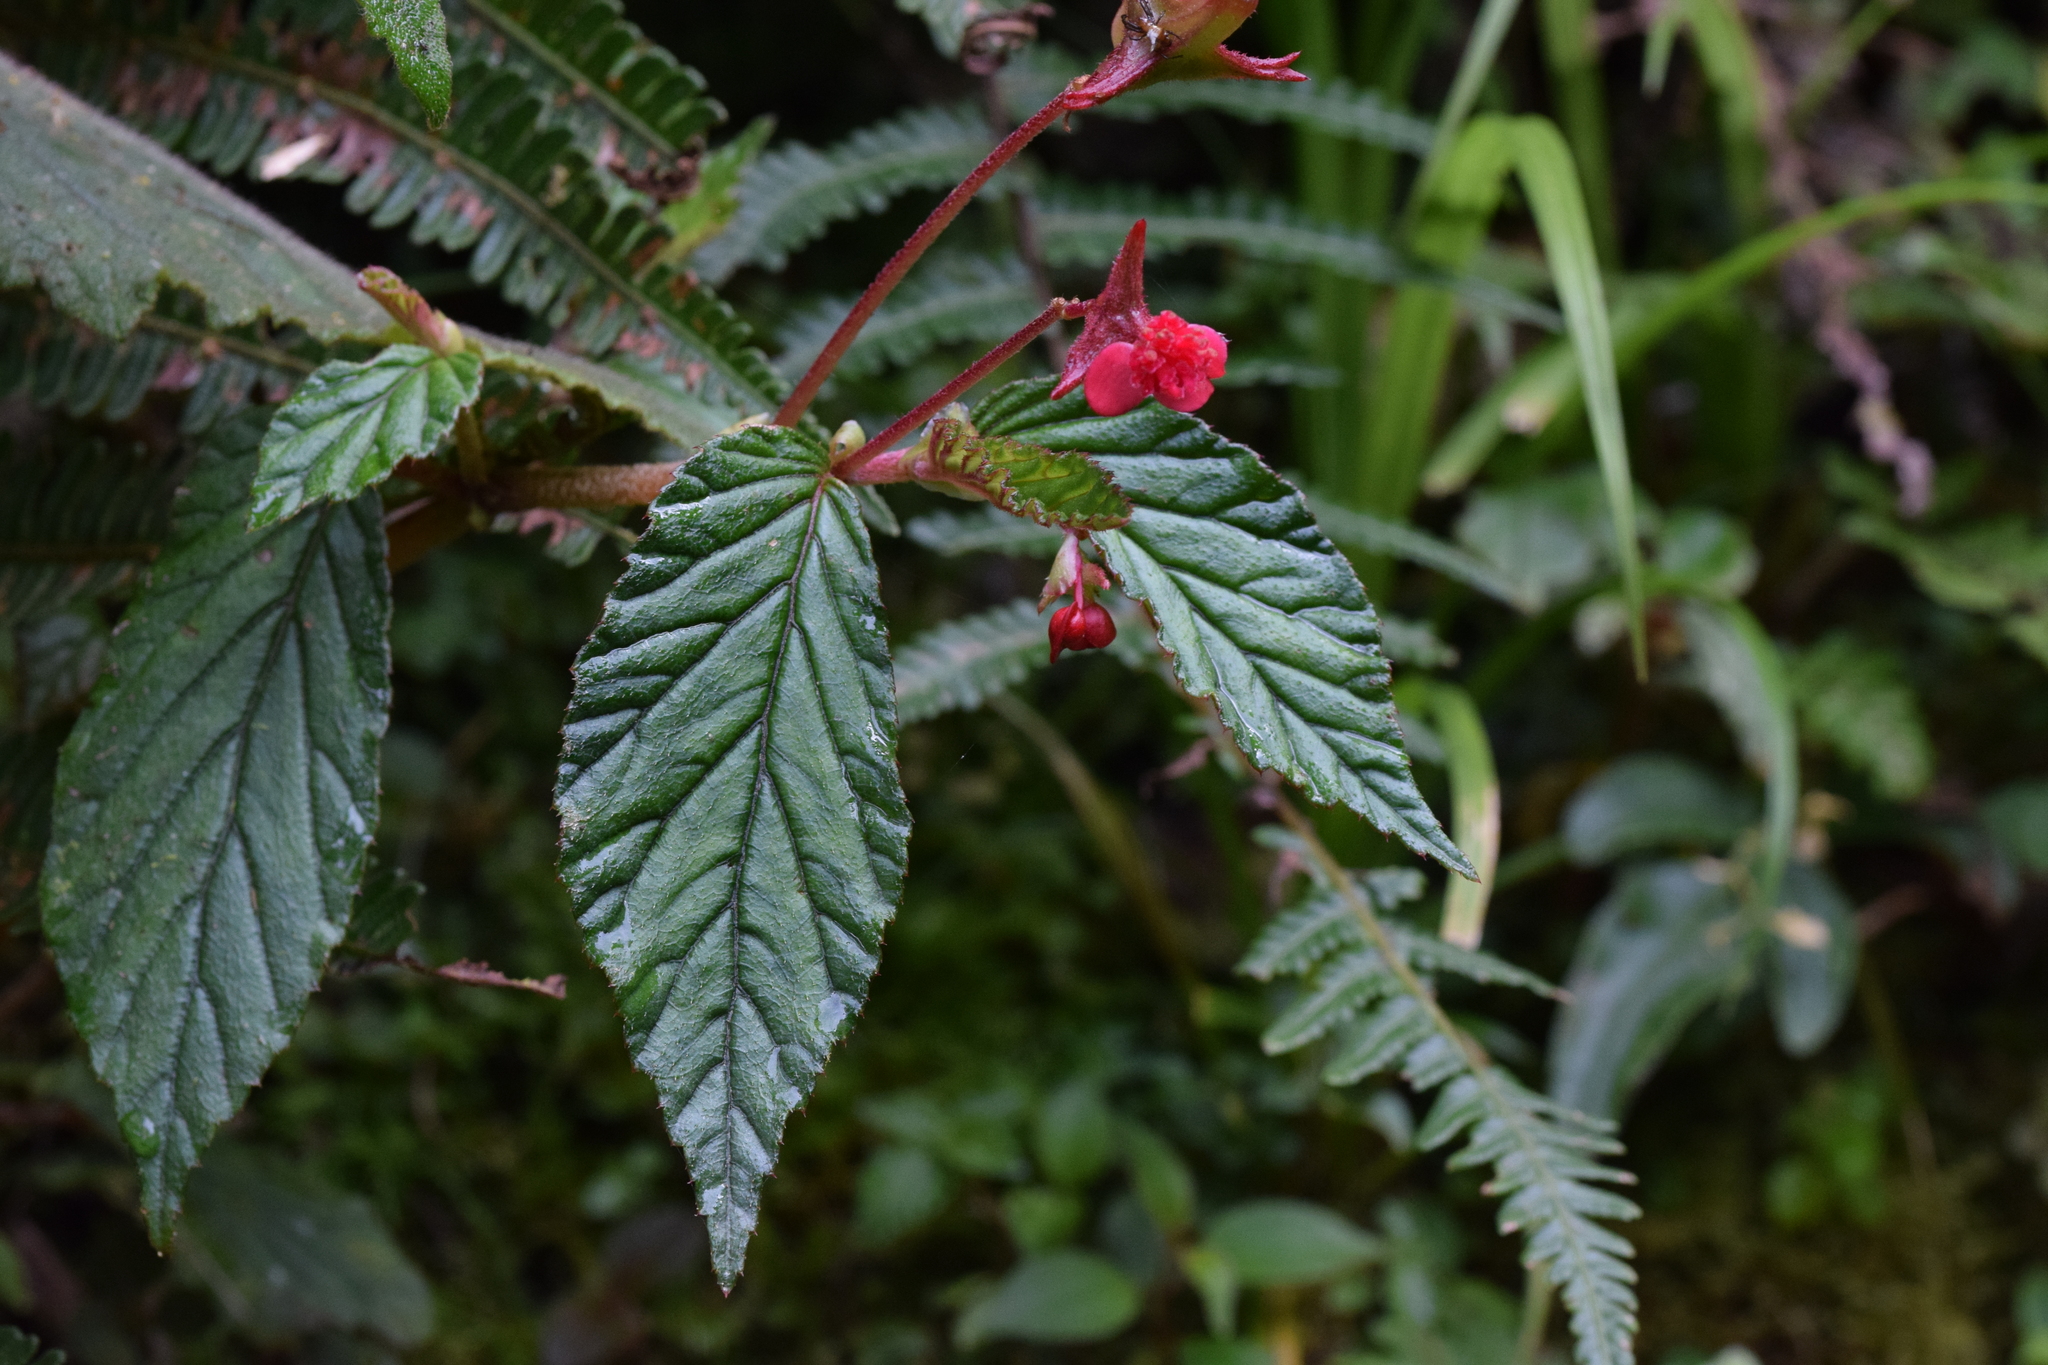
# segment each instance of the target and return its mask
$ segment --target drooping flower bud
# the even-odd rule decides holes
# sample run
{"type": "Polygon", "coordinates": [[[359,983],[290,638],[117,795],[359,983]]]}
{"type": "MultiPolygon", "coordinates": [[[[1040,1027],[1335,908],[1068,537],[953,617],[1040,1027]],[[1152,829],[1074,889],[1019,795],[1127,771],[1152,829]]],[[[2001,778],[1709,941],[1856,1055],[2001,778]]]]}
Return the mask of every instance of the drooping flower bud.
{"type": "Polygon", "coordinates": [[[1084,650],[1105,648],[1115,640],[1117,631],[1113,619],[1100,604],[1083,599],[1054,612],[1048,627],[1051,661],[1056,662],[1062,650],[1084,650]]]}

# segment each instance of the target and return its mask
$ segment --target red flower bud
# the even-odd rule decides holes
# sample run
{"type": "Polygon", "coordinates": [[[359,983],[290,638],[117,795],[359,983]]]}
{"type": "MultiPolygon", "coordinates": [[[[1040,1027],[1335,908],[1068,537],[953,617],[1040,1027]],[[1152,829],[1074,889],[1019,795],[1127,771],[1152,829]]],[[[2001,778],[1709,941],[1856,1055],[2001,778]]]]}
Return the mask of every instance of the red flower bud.
{"type": "Polygon", "coordinates": [[[1056,662],[1062,650],[1084,650],[1105,648],[1116,639],[1116,627],[1109,613],[1097,603],[1083,599],[1055,611],[1050,620],[1048,630],[1052,661],[1056,662]]]}

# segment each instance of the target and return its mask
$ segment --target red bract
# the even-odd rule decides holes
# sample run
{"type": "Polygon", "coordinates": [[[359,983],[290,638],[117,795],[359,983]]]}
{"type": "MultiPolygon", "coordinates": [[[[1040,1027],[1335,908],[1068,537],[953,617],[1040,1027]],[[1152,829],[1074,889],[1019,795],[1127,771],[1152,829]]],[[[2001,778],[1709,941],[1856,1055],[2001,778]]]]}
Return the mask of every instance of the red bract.
{"type": "Polygon", "coordinates": [[[1048,632],[1052,661],[1056,662],[1062,650],[1087,650],[1107,647],[1116,637],[1116,627],[1108,612],[1097,603],[1083,599],[1054,612],[1049,623],[1048,632]]]}
{"type": "Polygon", "coordinates": [[[1303,81],[1308,77],[1289,68],[1299,53],[1277,58],[1253,58],[1220,45],[1256,11],[1258,0],[1126,0],[1112,24],[1113,51],[1092,74],[1077,81],[1061,96],[1067,109],[1090,108],[1127,91],[1169,80],[1236,79],[1303,81]]]}

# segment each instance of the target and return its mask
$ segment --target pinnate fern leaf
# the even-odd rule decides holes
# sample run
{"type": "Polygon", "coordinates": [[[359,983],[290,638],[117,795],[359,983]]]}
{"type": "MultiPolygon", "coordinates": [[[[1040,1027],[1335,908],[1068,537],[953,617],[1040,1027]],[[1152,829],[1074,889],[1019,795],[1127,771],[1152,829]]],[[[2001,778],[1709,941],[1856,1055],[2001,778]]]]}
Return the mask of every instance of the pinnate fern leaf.
{"type": "Polygon", "coordinates": [[[183,461],[152,458],[95,438],[67,439],[63,446],[16,447],[11,437],[0,435],[0,544],[0,622],[14,623],[51,615],[77,599],[91,600],[129,587],[160,548],[169,531],[170,506],[183,461]]]}
{"type": "Polygon", "coordinates": [[[49,24],[32,51],[44,69],[212,171],[347,184],[342,205],[383,229],[410,222],[413,240],[468,255],[471,275],[555,328],[557,344],[598,359],[619,351],[650,369],[651,377],[727,411],[727,419],[773,407],[783,388],[731,309],[661,256],[669,235],[654,201],[593,160],[546,86],[528,88],[526,67],[490,61],[491,44],[455,72],[464,96],[439,136],[419,127],[406,92],[374,63],[331,59],[359,44],[349,0],[297,0],[264,22],[198,37],[149,10],[90,25],[49,24]]]}
{"type": "Polygon", "coordinates": [[[823,151],[796,142],[766,152],[743,176],[739,187],[740,209],[725,231],[697,252],[691,263],[700,277],[716,285],[744,264],[780,269],[791,252],[821,235],[832,222],[880,211],[891,199],[911,189],[948,187],[965,177],[995,145],[987,121],[970,106],[919,108],[863,129],[823,151]]]}
{"type": "Polygon", "coordinates": [[[621,0],[446,0],[457,67],[504,66],[519,73],[529,90],[544,91],[554,104],[558,118],[576,133],[576,145],[595,160],[608,146],[620,165],[629,170],[650,170],[672,162],[691,139],[724,120],[725,110],[707,95],[703,77],[655,43],[622,16],[621,0]]]}
{"type": "Polygon", "coordinates": [[[1146,219],[1148,248],[1162,252],[1217,246],[1254,260],[1315,267],[1341,277],[1376,283],[1426,282],[1449,289],[1471,305],[1554,331],[1560,326],[1559,314],[1512,291],[1468,276],[1448,276],[1412,262],[1371,231],[1319,222],[1272,197],[1199,191],[1184,198],[1163,196],[1147,190],[1086,188],[1054,182],[1034,191],[1033,202],[1042,251],[1048,264],[1105,267],[1114,259],[1134,219],[1146,219]]]}
{"type": "MultiPolygon", "coordinates": [[[[1044,303],[1023,262],[1013,257],[999,260],[957,253],[936,256],[916,270],[867,323],[834,374],[851,380],[871,376],[887,367],[912,364],[938,346],[969,341],[993,344],[1017,332],[1039,312],[1044,303]]],[[[800,374],[814,360],[851,308],[852,298],[827,299],[798,313],[783,331],[784,349],[776,364],[784,374],[800,374]]]]}
{"type": "Polygon", "coordinates": [[[1379,643],[1378,623],[1352,568],[1316,527],[1299,494],[1249,450],[1226,440],[1193,416],[1173,412],[1152,401],[1121,417],[1097,418],[1079,393],[1054,402],[1049,379],[1007,385],[978,407],[971,418],[977,431],[1085,454],[1115,481],[1135,509],[1127,526],[1094,535],[1125,592],[1149,606],[1181,683],[1194,695],[1215,698],[1224,722],[1253,764],[1279,773],[1319,802],[1344,804],[1416,851],[1469,875],[1469,863],[1443,830],[1416,788],[1393,711],[1390,673],[1379,643]]]}
{"type": "Polygon", "coordinates": [[[1381,917],[1371,898],[1347,877],[1340,885],[1325,876],[1263,933],[1239,968],[1259,978],[1302,975],[1305,991],[1269,1028],[1262,1042],[1270,1053],[1293,1051],[1329,1034],[1336,1035],[1322,1072],[1325,1083],[1343,1086],[1395,1068],[1417,1091],[1440,1090],[1416,1144],[1429,1150],[1464,1141],[1448,1162],[1454,1169],[1490,1165],[1493,1175],[1485,1191],[1503,1200],[1497,1222],[1502,1233],[1524,1235],[1524,1260],[1558,1287],[1569,1311],[1579,1365],[1632,1365],[1635,1304],[1630,1245],[1601,1222],[1636,1218],[1636,1206],[1607,1187],[1633,1180],[1610,1160],[1622,1151],[1610,1123],[1576,1112],[1531,1090],[1490,1060],[1439,1009],[1421,973],[1439,972],[1556,994],[1545,982],[1486,954],[1457,949],[1381,917]]]}
{"type": "MultiPolygon", "coordinates": [[[[953,711],[977,709],[992,697],[1015,687],[1049,665],[1046,616],[1032,599],[1024,598],[947,622],[913,638],[895,651],[894,665],[899,723],[910,724],[953,711]]],[[[1157,659],[1147,621],[1129,602],[1112,595],[1104,602],[1117,622],[1118,634],[1106,654],[1135,669],[1157,659]]]]}
{"type": "Polygon", "coordinates": [[[710,1231],[715,1269],[728,1287],[738,1276],[782,1129],[862,1003],[904,872],[909,817],[895,769],[896,717],[877,573],[855,496],[830,477],[824,445],[790,428],[749,428],[715,439],[690,461],[650,510],[650,524],[577,664],[556,796],[563,823],[563,871],[592,952],[617,988],[634,1061],[655,1080],[674,1140],[685,1149],[710,1231]]]}

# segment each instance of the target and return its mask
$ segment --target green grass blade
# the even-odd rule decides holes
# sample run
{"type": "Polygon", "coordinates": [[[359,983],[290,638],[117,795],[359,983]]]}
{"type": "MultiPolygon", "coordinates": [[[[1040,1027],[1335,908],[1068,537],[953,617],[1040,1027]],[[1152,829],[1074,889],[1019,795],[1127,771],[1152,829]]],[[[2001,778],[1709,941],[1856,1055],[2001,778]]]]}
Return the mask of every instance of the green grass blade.
{"type": "MultiPolygon", "coordinates": [[[[1632,319],[1617,308],[1613,323],[1615,362],[1623,371],[1634,365],[1676,328],[1731,289],[1769,269],[1804,244],[1862,222],[1951,204],[1984,203],[2048,207],[2048,185],[1961,178],[1926,182],[1854,198],[1755,237],[1668,289],[1632,319]]],[[[1583,399],[1577,372],[1558,350],[1556,360],[1526,359],[1490,390],[1440,444],[1424,470],[1423,487],[1431,496],[1443,496],[1462,488],[1484,464],[1506,432],[1532,432],[1576,410],[1583,399]],[[1542,397],[1538,420],[1517,421],[1518,397],[1542,397]],[[1563,365],[1553,384],[1538,381],[1535,365],[1563,365]]]]}
{"type": "Polygon", "coordinates": [[[1579,181],[1563,138],[1547,120],[1529,116],[1514,122],[1513,148],[1515,167],[1540,233],[1565,316],[1591,418],[1595,448],[1606,487],[1630,621],[1632,645],[1638,676],[1647,676],[1647,648],[1643,617],[1644,589],[1631,474],[1605,293],[1579,181]]]}
{"type": "Polygon", "coordinates": [[[1411,220],[1425,202],[1438,172],[1453,150],[1518,11],[1520,0],[1485,0],[1461,58],[1451,90],[1438,119],[1432,145],[1410,195],[1408,211],[1411,220]]]}

